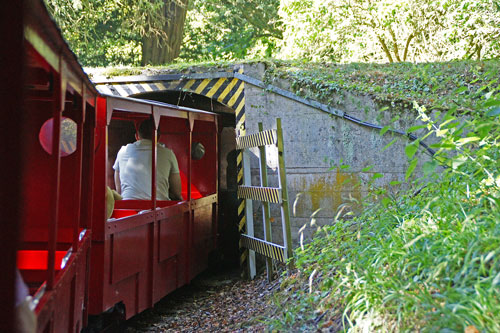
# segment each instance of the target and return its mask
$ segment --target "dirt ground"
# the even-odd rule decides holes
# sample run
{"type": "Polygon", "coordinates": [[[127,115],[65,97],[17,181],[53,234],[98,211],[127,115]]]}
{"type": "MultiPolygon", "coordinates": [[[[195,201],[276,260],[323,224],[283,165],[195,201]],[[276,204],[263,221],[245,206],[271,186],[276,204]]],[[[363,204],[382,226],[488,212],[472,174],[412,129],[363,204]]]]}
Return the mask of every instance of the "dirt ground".
{"type": "Polygon", "coordinates": [[[195,279],[191,284],[180,289],[167,296],[155,305],[154,309],[149,309],[127,321],[125,331],[129,333],[142,332],[263,332],[267,327],[261,322],[264,317],[272,313],[273,307],[267,297],[279,287],[279,280],[268,283],[265,274],[261,274],[251,281],[240,278],[240,269],[233,269],[217,273],[211,272],[204,273],[195,279]]]}

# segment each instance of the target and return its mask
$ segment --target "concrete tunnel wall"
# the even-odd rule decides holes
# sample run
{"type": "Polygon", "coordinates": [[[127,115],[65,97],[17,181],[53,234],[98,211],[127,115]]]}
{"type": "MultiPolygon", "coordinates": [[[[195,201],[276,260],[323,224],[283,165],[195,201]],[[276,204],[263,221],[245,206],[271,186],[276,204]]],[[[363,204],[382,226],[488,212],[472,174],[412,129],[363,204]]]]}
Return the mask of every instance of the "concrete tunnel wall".
{"type": "MultiPolygon", "coordinates": [[[[394,188],[388,184],[392,181],[404,182],[408,164],[404,149],[408,142],[405,137],[388,134],[381,136],[379,130],[365,127],[331,115],[323,111],[246,83],[245,88],[246,122],[247,134],[258,133],[258,123],[262,122],[265,129],[276,128],[276,118],[282,119],[287,180],[290,205],[292,239],[294,247],[299,246],[300,235],[299,230],[303,230],[304,241],[309,241],[317,227],[332,223],[340,207],[345,206],[342,216],[349,211],[360,212],[362,198],[366,196],[369,181],[376,172],[384,176],[375,180],[374,185],[378,187],[394,188]],[[397,141],[384,151],[381,150],[397,136],[397,141]],[[349,169],[338,168],[340,164],[350,165],[349,169]],[[361,171],[368,166],[374,166],[368,171],[361,171]]],[[[337,103],[335,107],[357,118],[376,124],[387,125],[397,113],[401,118],[392,125],[397,129],[404,130],[419,123],[415,111],[390,108],[381,112],[382,105],[378,105],[370,96],[358,96],[345,93],[332,97],[337,103]]],[[[271,220],[273,241],[282,244],[281,218],[279,205],[271,204],[271,220]]],[[[258,154],[258,149],[252,149],[251,160],[252,185],[260,185],[258,154]]],[[[278,161],[270,159],[278,154],[268,152],[268,170],[270,186],[278,186],[276,169],[278,161]]],[[[261,204],[254,202],[254,220],[257,235],[263,237],[261,204]]],[[[261,65],[244,66],[244,74],[263,80],[265,67],[261,65]]],[[[281,80],[271,84],[289,90],[289,82],[281,80]]],[[[419,149],[420,165],[430,158],[419,149]]]]}

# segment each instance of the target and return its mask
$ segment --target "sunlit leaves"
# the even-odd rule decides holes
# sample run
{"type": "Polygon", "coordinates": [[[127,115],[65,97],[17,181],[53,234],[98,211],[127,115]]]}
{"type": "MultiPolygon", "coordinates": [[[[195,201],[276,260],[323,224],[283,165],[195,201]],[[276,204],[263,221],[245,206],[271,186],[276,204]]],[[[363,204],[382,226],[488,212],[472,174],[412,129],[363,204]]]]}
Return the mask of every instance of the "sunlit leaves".
{"type": "MultiPolygon", "coordinates": [[[[85,66],[100,66],[125,64],[130,65],[139,65],[141,58],[141,39],[142,35],[152,32],[154,28],[149,21],[149,26],[145,26],[145,13],[155,13],[151,9],[163,4],[163,0],[140,1],[84,0],[73,1],[69,4],[63,0],[45,0],[47,6],[73,51],[77,54],[79,61],[85,66]]],[[[156,22],[156,26],[161,25],[161,22],[156,22]]]]}
{"type": "MultiPolygon", "coordinates": [[[[412,0],[403,2],[394,0],[366,1],[330,0],[326,1],[314,0],[307,1],[292,0],[282,1],[280,11],[285,28],[282,55],[287,58],[305,58],[316,61],[359,62],[439,61],[466,58],[494,57],[499,55],[500,47],[497,40],[500,35],[500,18],[491,2],[487,0],[477,0],[464,2],[460,0],[437,1],[433,0],[412,0]]],[[[460,87],[455,94],[467,94],[467,87],[460,87]]],[[[423,89],[433,89],[432,85],[423,89]]]]}
{"type": "Polygon", "coordinates": [[[478,137],[465,137],[467,138],[462,138],[456,141],[456,144],[459,146],[467,144],[473,142],[478,141],[481,139],[478,137]]]}
{"type": "Polygon", "coordinates": [[[396,139],[391,140],[391,142],[390,142],[385,146],[382,148],[382,151],[384,151],[394,144],[394,143],[398,141],[398,138],[394,138],[396,139]]]}
{"type": "Polygon", "coordinates": [[[414,172],[416,167],[418,163],[418,159],[416,158],[412,160],[411,160],[408,167],[405,175],[405,179],[408,180],[411,176],[413,172],[414,172]]]}
{"type": "Polygon", "coordinates": [[[407,133],[411,133],[419,130],[425,128],[427,128],[427,125],[417,125],[410,127],[407,131],[407,133]]]}
{"type": "Polygon", "coordinates": [[[391,203],[391,199],[387,197],[384,197],[381,202],[382,202],[383,206],[387,208],[391,203]]]}
{"type": "Polygon", "coordinates": [[[367,172],[373,168],[373,165],[369,165],[371,166],[368,166],[362,169],[361,172],[367,172]]]}
{"type": "Polygon", "coordinates": [[[425,176],[429,175],[429,174],[433,173],[438,165],[438,162],[435,160],[431,160],[433,161],[428,161],[423,164],[422,169],[423,172],[425,176]]]}
{"type": "Polygon", "coordinates": [[[463,156],[458,156],[454,158],[452,158],[451,163],[451,167],[454,169],[456,169],[467,161],[467,157],[463,156]]]}
{"type": "Polygon", "coordinates": [[[391,126],[388,125],[384,127],[380,130],[380,135],[381,135],[385,134],[389,129],[390,131],[391,126]]]}
{"type": "Polygon", "coordinates": [[[500,106],[500,100],[489,100],[484,103],[484,107],[487,107],[500,106]]]}
{"type": "Polygon", "coordinates": [[[405,147],[405,154],[407,155],[408,159],[412,159],[416,152],[417,152],[418,148],[418,142],[413,142],[405,147]]]}
{"type": "Polygon", "coordinates": [[[280,0],[191,0],[185,28],[185,33],[180,57],[182,61],[223,60],[231,60],[247,58],[268,58],[276,55],[278,41],[282,36],[281,22],[277,16],[280,0]]]}
{"type": "MultiPolygon", "coordinates": [[[[307,289],[307,277],[314,271],[318,281],[309,298],[298,297],[293,300],[300,304],[302,318],[296,317],[284,326],[272,326],[284,330],[291,330],[302,325],[310,330],[306,323],[314,321],[316,311],[327,307],[333,312],[324,317],[325,322],[341,317],[346,330],[389,331],[411,331],[418,327],[425,331],[447,330],[473,332],[500,331],[498,292],[500,284],[500,267],[498,225],[500,218],[500,125],[498,118],[480,117],[486,113],[478,112],[477,118],[460,120],[460,125],[455,126],[453,120],[443,124],[436,123],[431,131],[446,128],[462,130],[456,132],[443,131],[436,146],[449,147],[452,153],[448,157],[443,150],[431,159],[422,163],[423,178],[408,190],[391,196],[389,191],[375,191],[379,196],[379,204],[368,205],[362,214],[352,220],[337,220],[333,225],[323,228],[318,237],[298,254],[299,271],[305,278],[294,281],[296,290],[307,289]],[[375,325],[366,318],[382,318],[375,325]],[[483,130],[487,130],[487,135],[477,134],[483,130]]],[[[419,159],[414,155],[407,172],[407,179],[415,178],[419,159]]],[[[399,181],[392,181],[390,185],[398,185],[399,181]]]]}

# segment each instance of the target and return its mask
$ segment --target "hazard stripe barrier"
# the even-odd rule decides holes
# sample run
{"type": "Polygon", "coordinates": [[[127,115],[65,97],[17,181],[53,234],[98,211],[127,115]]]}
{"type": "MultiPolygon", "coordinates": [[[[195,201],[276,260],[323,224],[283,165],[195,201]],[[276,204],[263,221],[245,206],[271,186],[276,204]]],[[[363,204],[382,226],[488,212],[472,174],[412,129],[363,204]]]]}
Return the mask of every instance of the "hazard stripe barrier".
{"type": "Polygon", "coordinates": [[[277,260],[286,264],[285,247],[246,235],[242,235],[240,239],[240,245],[247,248],[267,257],[277,260]]]}
{"type": "Polygon", "coordinates": [[[261,186],[251,186],[251,176],[249,159],[239,157],[237,162],[246,164],[238,179],[243,179],[248,185],[239,184],[237,194],[239,199],[247,199],[247,206],[251,207],[252,201],[262,201],[264,232],[264,239],[255,238],[253,233],[254,229],[253,213],[250,208],[245,212],[243,206],[238,209],[238,213],[244,212],[248,231],[240,236],[240,245],[250,251],[248,259],[250,278],[254,278],[256,273],[256,262],[251,254],[257,253],[266,257],[266,268],[268,281],[273,280],[273,259],[287,264],[289,268],[293,268],[293,257],[290,224],[290,218],[286,180],[286,173],[283,142],[283,131],[281,125],[281,118],[276,118],[276,129],[264,131],[262,123],[258,124],[259,129],[258,133],[245,136],[241,135],[237,136],[237,150],[248,155],[247,148],[259,148],[258,156],[261,186]],[[274,145],[277,149],[279,188],[268,187],[266,155],[266,149],[267,145],[274,145]],[[272,243],[271,228],[270,203],[279,204],[280,206],[283,237],[283,245],[272,243]]]}
{"type": "Polygon", "coordinates": [[[277,137],[276,130],[269,130],[249,135],[236,138],[236,145],[237,149],[251,148],[263,146],[268,145],[275,145],[277,141],[277,137]]]}
{"type": "Polygon", "coordinates": [[[281,203],[281,189],[268,187],[244,186],[238,186],[237,193],[238,198],[242,198],[273,203],[281,203]]]}

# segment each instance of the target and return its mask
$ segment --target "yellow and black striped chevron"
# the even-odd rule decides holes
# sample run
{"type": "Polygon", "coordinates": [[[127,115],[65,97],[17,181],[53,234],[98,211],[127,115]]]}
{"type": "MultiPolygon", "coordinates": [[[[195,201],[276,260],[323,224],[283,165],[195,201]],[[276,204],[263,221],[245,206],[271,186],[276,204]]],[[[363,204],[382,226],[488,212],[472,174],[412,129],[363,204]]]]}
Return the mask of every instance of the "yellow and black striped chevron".
{"type": "Polygon", "coordinates": [[[166,91],[184,91],[191,92],[205,96],[218,101],[223,104],[235,109],[236,113],[244,107],[244,82],[236,78],[226,77],[220,78],[192,79],[186,79],[167,81],[169,80],[127,82],[101,83],[96,85],[98,91],[104,94],[126,97],[133,97],[144,93],[166,91]]]}
{"type": "Polygon", "coordinates": [[[238,198],[250,199],[252,200],[263,201],[273,203],[281,203],[281,190],[278,188],[265,187],[251,186],[238,186],[237,194],[238,198]]]}
{"type": "Polygon", "coordinates": [[[277,260],[281,262],[286,263],[285,248],[282,246],[275,244],[243,234],[240,239],[240,246],[254,251],[260,254],[273,259],[277,260]]]}
{"type": "Polygon", "coordinates": [[[237,137],[236,140],[236,148],[239,149],[251,148],[263,146],[268,145],[275,145],[277,141],[277,137],[276,130],[267,130],[261,132],[249,135],[237,137]]]}

